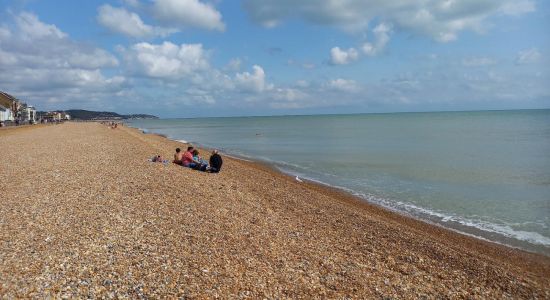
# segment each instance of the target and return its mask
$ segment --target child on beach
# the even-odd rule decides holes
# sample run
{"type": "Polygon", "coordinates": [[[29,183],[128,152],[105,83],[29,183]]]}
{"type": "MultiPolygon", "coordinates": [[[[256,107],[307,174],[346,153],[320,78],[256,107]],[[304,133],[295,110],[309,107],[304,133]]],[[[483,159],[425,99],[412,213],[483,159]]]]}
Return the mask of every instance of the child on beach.
{"type": "Polygon", "coordinates": [[[193,153],[193,158],[194,160],[199,162],[201,166],[202,165],[208,165],[208,162],[202,158],[199,154],[199,151],[196,149],[194,149],[192,153],[193,153]]]}
{"type": "Polygon", "coordinates": [[[183,153],[181,153],[181,149],[180,148],[176,148],[176,153],[174,154],[174,158],[173,163],[179,165],[183,165],[183,153]]]}

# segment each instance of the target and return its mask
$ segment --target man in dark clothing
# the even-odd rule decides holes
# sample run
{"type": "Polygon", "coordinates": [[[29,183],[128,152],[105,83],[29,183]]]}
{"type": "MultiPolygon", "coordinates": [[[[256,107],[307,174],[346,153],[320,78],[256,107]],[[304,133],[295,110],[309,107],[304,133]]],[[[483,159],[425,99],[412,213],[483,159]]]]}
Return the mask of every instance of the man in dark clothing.
{"type": "Polygon", "coordinates": [[[213,150],[212,154],[209,161],[210,165],[209,172],[216,173],[218,173],[221,169],[223,162],[222,157],[219,155],[217,150],[213,150]]]}

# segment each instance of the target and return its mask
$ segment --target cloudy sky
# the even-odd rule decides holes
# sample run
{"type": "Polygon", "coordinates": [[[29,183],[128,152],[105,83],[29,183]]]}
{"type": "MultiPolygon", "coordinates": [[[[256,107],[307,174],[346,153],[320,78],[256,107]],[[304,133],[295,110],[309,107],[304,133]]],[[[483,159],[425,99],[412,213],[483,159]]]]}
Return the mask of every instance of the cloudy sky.
{"type": "Polygon", "coordinates": [[[0,89],[12,94],[42,110],[79,108],[127,113],[146,113],[169,117],[301,114],[532,108],[550,108],[550,2],[541,0],[225,0],[12,0],[0,0],[0,89]]]}

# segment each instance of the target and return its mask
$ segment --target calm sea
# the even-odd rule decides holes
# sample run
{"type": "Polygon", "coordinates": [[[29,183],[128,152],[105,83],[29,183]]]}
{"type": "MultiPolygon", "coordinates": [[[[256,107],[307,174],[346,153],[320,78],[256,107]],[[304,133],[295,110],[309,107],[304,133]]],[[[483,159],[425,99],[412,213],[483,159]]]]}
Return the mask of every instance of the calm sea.
{"type": "Polygon", "coordinates": [[[203,146],[222,149],[225,153],[270,163],[285,172],[346,190],[371,202],[468,234],[489,240],[550,255],[550,110],[518,110],[510,111],[450,112],[298,116],[141,120],[131,121],[130,125],[150,132],[161,133],[172,139],[188,141],[203,146]]]}

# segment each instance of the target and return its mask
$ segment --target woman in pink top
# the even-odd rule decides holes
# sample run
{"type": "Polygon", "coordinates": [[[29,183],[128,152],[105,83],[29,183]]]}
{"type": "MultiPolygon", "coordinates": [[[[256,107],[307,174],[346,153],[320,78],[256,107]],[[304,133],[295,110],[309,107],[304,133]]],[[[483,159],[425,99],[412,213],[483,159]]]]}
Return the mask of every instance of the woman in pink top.
{"type": "Polygon", "coordinates": [[[183,162],[183,166],[193,168],[197,167],[199,164],[199,162],[198,162],[193,159],[193,153],[192,153],[194,149],[192,146],[190,146],[186,149],[188,150],[183,154],[183,159],[182,157],[183,162]]]}

